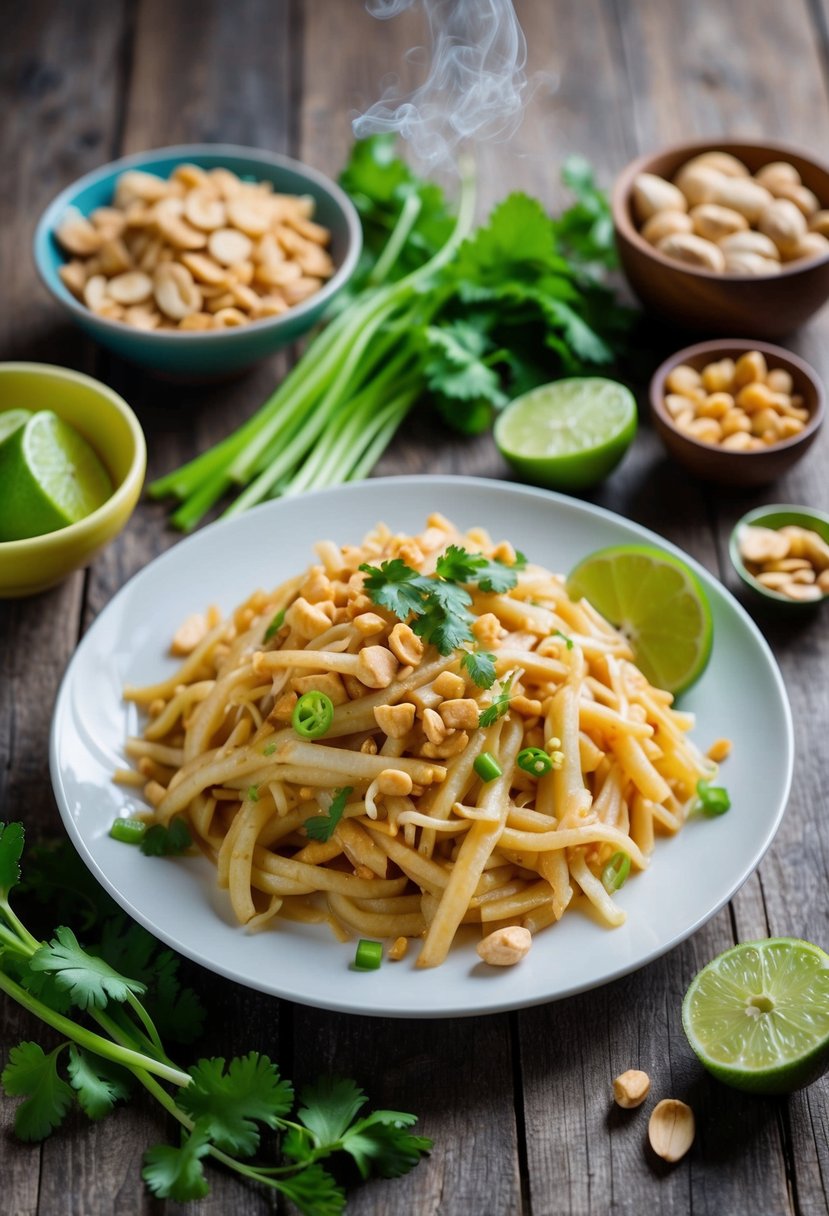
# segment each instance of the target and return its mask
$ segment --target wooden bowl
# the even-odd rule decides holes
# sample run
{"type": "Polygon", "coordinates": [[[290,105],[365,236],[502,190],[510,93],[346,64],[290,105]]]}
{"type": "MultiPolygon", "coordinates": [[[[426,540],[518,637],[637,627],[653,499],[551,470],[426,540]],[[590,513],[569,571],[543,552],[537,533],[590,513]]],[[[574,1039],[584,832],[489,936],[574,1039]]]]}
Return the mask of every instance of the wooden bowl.
{"type": "Polygon", "coordinates": [[[782,264],[780,273],[769,277],[726,274],[688,266],[667,257],[643,239],[634,222],[631,209],[632,183],[644,171],[671,180],[680,167],[695,156],[713,149],[729,152],[740,159],[753,173],[769,162],[784,160],[797,167],[804,184],[816,194],[823,208],[829,208],[829,170],[805,154],[783,144],[711,139],[674,145],[657,154],[640,157],[627,166],[617,178],[612,195],[612,208],[619,256],[630,285],[642,304],[659,318],[687,330],[730,335],[753,333],[762,338],[775,338],[790,333],[810,318],[829,299],[829,256],[782,264]]]}
{"type": "Polygon", "coordinates": [[[813,442],[823,421],[825,409],[825,392],[817,373],[799,357],[779,347],[760,341],[744,339],[724,339],[701,343],[678,351],[660,366],[652,378],[649,391],[651,414],[656,429],[670,454],[698,478],[735,488],[747,488],[766,484],[783,475],[803,456],[813,442]],[[765,357],[769,368],[782,368],[792,375],[794,392],[801,395],[810,416],[802,432],[762,451],[738,452],[704,443],[679,429],[665,407],[665,381],[672,370],[682,363],[700,371],[711,362],[730,357],[737,360],[743,353],[758,349],[765,357]]]}

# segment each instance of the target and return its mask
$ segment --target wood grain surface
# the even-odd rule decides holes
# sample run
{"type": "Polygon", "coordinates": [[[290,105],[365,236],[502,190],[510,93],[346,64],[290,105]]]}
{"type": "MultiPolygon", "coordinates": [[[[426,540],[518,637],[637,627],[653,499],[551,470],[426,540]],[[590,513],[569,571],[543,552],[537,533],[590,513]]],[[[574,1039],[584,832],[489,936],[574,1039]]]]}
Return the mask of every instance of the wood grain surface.
{"type": "MultiPolygon", "coordinates": [[[[788,933],[829,945],[829,820],[826,799],[829,643],[826,614],[783,625],[750,605],[781,666],[794,713],[798,745],[795,784],[781,831],[759,870],[732,902],[689,941],[640,972],[587,995],[522,1012],[472,1020],[392,1021],[320,1012],[263,997],[193,968],[193,979],[211,1012],[200,1054],[266,1049],[297,1083],[329,1070],[357,1078],[375,1104],[416,1111],[435,1151],[406,1179],[365,1185],[349,1196],[353,1216],[603,1216],[607,1213],[813,1216],[829,1211],[829,1085],[826,1080],[787,1100],[748,1099],[709,1082],[687,1047],[678,1018],[682,995],[698,966],[737,940],[788,933]],[[690,1100],[697,1114],[698,1139],[688,1159],[664,1169],[645,1150],[645,1119],[611,1106],[609,1081],[628,1066],[650,1072],[654,1092],[690,1100]]],[[[7,305],[0,313],[0,358],[39,358],[94,373],[126,395],[146,430],[153,476],[226,434],[257,407],[288,364],[284,354],[229,384],[191,389],[157,382],[104,353],[68,326],[36,281],[29,251],[36,217],[59,188],[119,153],[188,140],[234,141],[291,153],[335,176],[348,151],[352,115],[375,99],[387,72],[418,73],[402,56],[424,35],[421,11],[378,23],[354,0],[82,0],[71,3],[30,0],[4,16],[0,90],[4,176],[0,188],[0,251],[7,305]]],[[[509,188],[527,188],[555,208],[565,200],[557,181],[561,159],[575,150],[588,156],[606,186],[630,157],[682,138],[724,134],[785,139],[829,158],[829,16],[821,0],[524,0],[516,5],[528,42],[535,89],[524,125],[510,143],[489,147],[481,155],[482,211],[509,188]]],[[[124,581],[176,540],[158,504],[143,503],[124,534],[88,570],[36,599],[0,604],[0,816],[24,818],[33,837],[60,833],[47,767],[48,724],[58,682],[79,637],[124,581]]],[[[12,1104],[0,1098],[0,1216],[171,1216],[179,1207],[151,1200],[140,1182],[140,1158],[146,1146],[173,1132],[156,1110],[138,1099],[98,1126],[74,1116],[44,1147],[21,1145],[11,1136],[12,1104]]],[[[738,495],[703,487],[669,463],[647,423],[621,467],[590,499],[654,529],[692,554],[739,594],[725,551],[730,528],[741,513],[767,500],[829,507],[829,432],[782,482],[759,493],[738,495]]],[[[420,471],[508,475],[490,439],[458,440],[425,414],[407,421],[377,470],[381,474],[420,471]]],[[[274,1201],[216,1169],[204,1213],[241,1216],[277,1211],[274,1201]]],[[[790,343],[829,380],[829,313],[825,310],[790,343]]],[[[8,1003],[0,1002],[0,1054],[38,1028],[8,1003]]],[[[683,344],[680,336],[653,333],[665,350],[683,344]]]]}

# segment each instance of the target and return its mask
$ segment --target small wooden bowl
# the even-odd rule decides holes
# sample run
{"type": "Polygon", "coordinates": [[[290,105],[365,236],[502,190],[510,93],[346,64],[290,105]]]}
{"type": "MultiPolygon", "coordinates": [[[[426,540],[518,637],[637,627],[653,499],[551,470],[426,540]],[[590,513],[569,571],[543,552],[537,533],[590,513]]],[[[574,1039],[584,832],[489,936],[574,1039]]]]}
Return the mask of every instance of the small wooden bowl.
{"type": "Polygon", "coordinates": [[[825,594],[822,599],[813,601],[797,601],[760,583],[744,564],[740,551],[740,539],[742,531],[747,527],[763,527],[775,529],[790,525],[796,525],[816,532],[829,544],[829,517],[813,508],[774,504],[754,509],[741,518],[732,531],[729,541],[729,555],[733,566],[742,581],[755,593],[775,608],[795,614],[813,611],[829,601],[829,594],[825,594]]]}
{"type": "Polygon", "coordinates": [[[678,351],[660,366],[652,378],[649,391],[652,418],[656,429],[671,455],[697,477],[734,488],[748,488],[766,484],[782,476],[803,456],[813,442],[823,421],[825,406],[824,388],[816,372],[805,362],[790,352],[765,342],[745,339],[725,339],[701,343],[678,351]],[[674,368],[683,364],[700,371],[710,363],[730,357],[736,360],[750,350],[758,350],[765,356],[769,369],[782,368],[791,374],[795,393],[802,396],[810,417],[801,433],[760,451],[739,452],[704,443],[679,429],[665,407],[665,381],[674,368]]]}
{"type": "Polygon", "coordinates": [[[715,148],[737,156],[753,173],[771,161],[787,161],[796,167],[804,184],[816,194],[823,208],[829,208],[829,169],[788,145],[712,139],[673,145],[658,154],[640,157],[627,166],[617,178],[612,195],[612,209],[620,260],[631,287],[644,306],[665,321],[688,330],[729,335],[752,333],[764,338],[782,337],[805,323],[829,298],[829,256],[782,264],[780,273],[769,277],[727,274],[686,266],[662,254],[641,236],[632,217],[631,203],[632,183],[642,171],[671,180],[680,167],[697,155],[715,148]]]}

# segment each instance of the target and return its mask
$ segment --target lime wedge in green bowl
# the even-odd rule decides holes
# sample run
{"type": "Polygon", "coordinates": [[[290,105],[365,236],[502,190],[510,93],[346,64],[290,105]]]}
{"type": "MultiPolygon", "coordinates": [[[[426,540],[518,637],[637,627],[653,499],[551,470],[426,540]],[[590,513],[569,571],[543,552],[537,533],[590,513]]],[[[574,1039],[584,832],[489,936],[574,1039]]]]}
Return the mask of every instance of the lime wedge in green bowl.
{"type": "Polygon", "coordinates": [[[520,475],[534,484],[554,489],[575,490],[589,488],[607,476],[623,457],[636,433],[637,409],[633,394],[623,385],[605,378],[585,377],[564,379],[543,385],[517,398],[507,406],[494,425],[494,437],[501,454],[520,475]]]}
{"type": "Polygon", "coordinates": [[[608,621],[629,639],[638,666],[653,685],[675,693],[683,692],[700,677],[710,658],[713,640],[712,614],[702,584],[690,568],[678,558],[650,546],[626,545],[603,549],[586,558],[573,569],[567,579],[567,591],[572,599],[587,599],[608,621]]]}
{"type": "Polygon", "coordinates": [[[823,1074],[829,1064],[829,955],[813,944],[795,938],[776,938],[737,945],[714,959],[693,979],[682,1004],[682,1023],[691,1046],[706,1069],[719,1080],[735,1088],[760,1094],[787,1093],[811,1083],[823,1074]]]}
{"type": "Polygon", "coordinates": [[[19,408],[14,408],[0,412],[0,447],[21,427],[27,422],[32,415],[30,410],[19,408]]]}
{"type": "Polygon", "coordinates": [[[48,409],[33,414],[10,434],[0,448],[0,541],[21,540],[61,529],[90,515],[112,495],[113,487],[109,475],[93,449],[78,431],[48,409]]]}

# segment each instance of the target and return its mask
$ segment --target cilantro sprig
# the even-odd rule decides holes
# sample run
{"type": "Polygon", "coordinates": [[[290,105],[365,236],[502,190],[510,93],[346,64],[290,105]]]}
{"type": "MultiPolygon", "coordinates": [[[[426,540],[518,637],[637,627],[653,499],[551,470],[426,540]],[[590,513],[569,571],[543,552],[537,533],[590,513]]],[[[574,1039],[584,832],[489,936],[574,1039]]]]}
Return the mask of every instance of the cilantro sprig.
{"type": "Polygon", "coordinates": [[[499,693],[493,698],[492,703],[479,714],[479,727],[487,727],[492,725],[507,713],[510,703],[512,686],[515,675],[511,675],[508,679],[502,682],[499,693]]]}
{"type": "MultiPolygon", "coordinates": [[[[60,1034],[60,1042],[48,1053],[36,1042],[26,1040],[11,1049],[0,1079],[5,1094],[18,1100],[14,1127],[21,1140],[40,1141],[57,1129],[75,1104],[93,1121],[106,1117],[139,1083],[183,1126],[178,1145],[158,1145],[145,1152],[142,1176],[152,1195],[184,1203],[205,1197],[211,1188],[204,1168],[210,1158],[291,1200],[304,1216],[338,1216],[345,1208],[345,1194],[324,1163],[339,1153],[351,1157],[362,1176],[396,1177],[410,1170],[431,1147],[430,1140],[411,1134],[414,1115],[384,1110],[363,1113],[367,1098],[352,1080],[324,1079],[296,1094],[268,1056],[253,1051],[234,1059],[201,1059],[187,1071],[171,1061],[160,1035],[185,1041],[199,1032],[204,1013],[195,993],[179,984],[177,958],[138,926],[130,923],[91,878],[71,849],[39,851],[27,863],[27,888],[61,913],[83,911],[83,936],[98,933],[97,942],[83,947],[70,927],[60,924],[47,942],[30,933],[10,906],[10,894],[20,883],[24,834],[21,824],[0,825],[0,990],[60,1034]],[[251,1160],[261,1148],[264,1131],[281,1135],[281,1162],[257,1164],[251,1160]]],[[[349,790],[340,791],[327,818],[336,819],[344,806],[349,790]]]]}
{"type": "Polygon", "coordinates": [[[413,631],[445,655],[471,641],[474,616],[469,610],[473,599],[466,586],[476,583],[483,592],[504,592],[516,585],[518,571],[525,562],[523,555],[517,555],[515,564],[509,565],[496,559],[490,559],[481,554],[469,553],[460,546],[450,545],[437,562],[434,576],[421,574],[399,558],[383,561],[379,567],[364,563],[359,569],[366,574],[364,589],[375,604],[386,608],[404,621],[410,621],[413,631]]]}
{"type": "Polygon", "coordinates": [[[341,819],[348,799],[353,791],[353,787],[344,787],[334,791],[333,799],[327,814],[306,819],[304,825],[307,835],[316,841],[326,842],[330,839],[341,819]]]}

